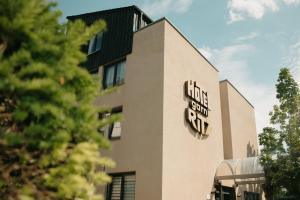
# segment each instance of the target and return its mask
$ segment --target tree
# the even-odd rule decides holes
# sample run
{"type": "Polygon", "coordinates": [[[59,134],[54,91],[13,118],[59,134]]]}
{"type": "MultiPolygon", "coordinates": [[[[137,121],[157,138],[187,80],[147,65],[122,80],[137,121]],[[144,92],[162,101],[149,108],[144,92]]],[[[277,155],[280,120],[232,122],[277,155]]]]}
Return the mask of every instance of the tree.
{"type": "Polygon", "coordinates": [[[272,126],[264,128],[262,133],[259,136],[259,141],[262,146],[260,161],[264,168],[266,181],[265,186],[265,191],[267,199],[272,199],[283,195],[292,196],[296,199],[300,199],[300,93],[298,84],[293,78],[290,72],[287,68],[284,68],[280,71],[276,86],[277,90],[277,97],[279,104],[274,106],[273,110],[270,114],[271,118],[270,122],[272,126]]]}
{"type": "Polygon", "coordinates": [[[89,73],[78,65],[85,60],[85,56],[80,50],[81,46],[86,43],[90,37],[105,28],[105,23],[100,21],[88,27],[81,21],[77,21],[63,24],[59,23],[60,12],[55,9],[55,4],[45,0],[0,0],[0,7],[0,143],[0,197],[5,200],[20,199],[24,200],[39,199],[47,200],[58,199],[101,199],[95,192],[97,184],[106,183],[111,180],[105,173],[99,170],[114,164],[110,159],[100,156],[100,148],[109,148],[109,143],[99,132],[99,128],[113,121],[117,116],[108,119],[98,120],[98,110],[93,106],[93,102],[99,93],[99,86],[89,73]]]}

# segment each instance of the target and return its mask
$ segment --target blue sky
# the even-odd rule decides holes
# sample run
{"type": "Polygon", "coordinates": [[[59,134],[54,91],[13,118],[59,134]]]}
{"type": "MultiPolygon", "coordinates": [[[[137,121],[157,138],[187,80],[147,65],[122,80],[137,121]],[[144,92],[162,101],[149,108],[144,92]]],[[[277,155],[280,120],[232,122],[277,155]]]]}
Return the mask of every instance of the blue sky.
{"type": "Polygon", "coordinates": [[[66,16],[107,9],[132,5],[137,5],[154,20],[158,19],[165,16],[220,70],[220,79],[229,79],[244,95],[255,107],[257,128],[258,132],[267,125],[269,119],[268,114],[275,102],[275,85],[278,73],[280,68],[285,66],[290,68],[296,80],[300,83],[300,0],[186,0],[57,0],[59,8],[63,11],[63,22],[66,16]]]}

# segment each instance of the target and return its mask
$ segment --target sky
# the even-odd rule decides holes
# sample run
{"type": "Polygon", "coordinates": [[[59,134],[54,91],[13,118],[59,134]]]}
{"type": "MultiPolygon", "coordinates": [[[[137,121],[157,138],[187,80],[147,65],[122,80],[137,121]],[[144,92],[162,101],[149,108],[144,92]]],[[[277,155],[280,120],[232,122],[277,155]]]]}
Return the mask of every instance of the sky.
{"type": "Polygon", "coordinates": [[[59,9],[63,11],[62,21],[65,21],[66,16],[132,5],[136,5],[141,8],[144,12],[154,20],[164,17],[168,18],[198,49],[208,60],[216,66],[220,73],[220,80],[227,79],[248,99],[255,108],[256,124],[258,133],[261,133],[263,127],[268,126],[269,122],[269,113],[276,102],[276,91],[275,86],[280,68],[285,67],[289,67],[295,78],[300,84],[300,0],[188,0],[57,0],[59,9]]]}

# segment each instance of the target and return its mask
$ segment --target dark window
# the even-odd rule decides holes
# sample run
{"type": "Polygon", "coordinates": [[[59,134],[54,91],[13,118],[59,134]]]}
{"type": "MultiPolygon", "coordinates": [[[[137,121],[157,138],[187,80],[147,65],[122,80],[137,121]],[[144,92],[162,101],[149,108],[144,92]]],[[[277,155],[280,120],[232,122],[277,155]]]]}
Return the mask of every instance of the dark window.
{"type": "Polygon", "coordinates": [[[125,173],[111,174],[112,180],[112,182],[107,186],[106,199],[107,200],[134,200],[135,198],[135,183],[136,181],[135,172],[128,172],[130,173],[125,173]]]}
{"type": "Polygon", "coordinates": [[[100,33],[96,33],[98,34],[92,38],[89,43],[88,54],[91,54],[101,49],[102,46],[103,32],[98,32],[100,33]]]}
{"type": "Polygon", "coordinates": [[[141,28],[142,28],[146,26],[147,26],[147,21],[146,23],[145,19],[142,18],[141,21],[141,28]]]}
{"type": "Polygon", "coordinates": [[[247,200],[260,200],[260,196],[259,193],[251,192],[249,192],[245,191],[244,194],[244,199],[247,200]]]}
{"type": "MultiPolygon", "coordinates": [[[[120,121],[116,121],[112,124],[106,126],[101,129],[100,132],[102,132],[105,136],[111,140],[120,139],[121,137],[122,128],[122,124],[121,119],[120,121]]],[[[100,116],[101,119],[108,117],[109,117],[113,114],[121,114],[122,112],[122,106],[114,108],[113,108],[111,113],[105,112],[107,113],[101,113],[100,116]]]]}
{"type": "Polygon", "coordinates": [[[125,75],[125,60],[118,62],[104,67],[103,83],[103,87],[104,89],[109,88],[114,86],[123,84],[124,83],[125,75]]]}

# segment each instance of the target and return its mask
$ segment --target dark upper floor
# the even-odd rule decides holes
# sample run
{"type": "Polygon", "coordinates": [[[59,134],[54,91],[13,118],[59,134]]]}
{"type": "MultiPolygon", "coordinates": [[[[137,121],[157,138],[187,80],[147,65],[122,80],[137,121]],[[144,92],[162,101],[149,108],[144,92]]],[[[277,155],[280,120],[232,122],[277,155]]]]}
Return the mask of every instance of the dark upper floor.
{"type": "Polygon", "coordinates": [[[101,19],[106,22],[106,32],[100,32],[90,40],[88,44],[82,47],[83,51],[88,54],[87,60],[83,65],[92,73],[97,71],[99,66],[107,64],[118,59],[123,58],[132,52],[133,34],[136,30],[142,28],[153,21],[136,6],[128,6],[130,7],[125,7],[82,14],[78,15],[68,16],[67,19],[72,21],[73,20],[80,19],[84,21],[87,25],[90,25],[96,21],[101,19]]]}

